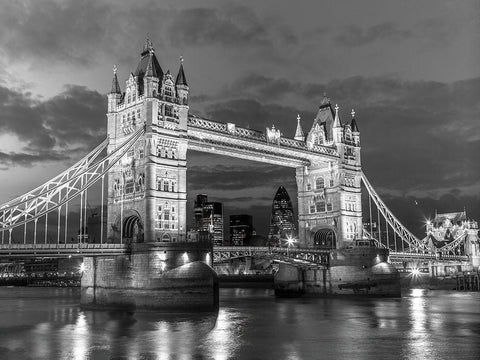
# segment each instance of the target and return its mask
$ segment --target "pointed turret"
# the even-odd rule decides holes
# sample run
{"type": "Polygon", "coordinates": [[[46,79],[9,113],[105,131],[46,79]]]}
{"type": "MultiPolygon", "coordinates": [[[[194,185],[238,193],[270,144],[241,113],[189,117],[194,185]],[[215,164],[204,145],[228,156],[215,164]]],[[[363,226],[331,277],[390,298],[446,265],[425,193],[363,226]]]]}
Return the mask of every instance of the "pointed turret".
{"type": "Polygon", "coordinates": [[[163,77],[163,71],[156,57],[152,42],[147,38],[141,53],[141,58],[136,70],[133,74],[136,79],[138,86],[138,94],[140,95],[144,94],[148,97],[155,97],[158,92],[158,85],[163,77]]]}
{"type": "Polygon", "coordinates": [[[335,106],[335,116],[332,128],[332,134],[334,142],[337,144],[342,142],[343,128],[341,122],[339,118],[339,107],[337,103],[335,106]]]}
{"type": "Polygon", "coordinates": [[[108,98],[108,112],[112,112],[116,111],[118,103],[121,101],[122,95],[121,89],[118,81],[117,74],[117,67],[118,66],[114,65],[113,70],[113,77],[110,91],[107,96],[108,98]]]}
{"type": "Polygon", "coordinates": [[[180,67],[176,78],[175,85],[177,93],[177,95],[181,104],[187,105],[188,103],[188,95],[189,89],[188,85],[184,71],[183,64],[183,56],[181,56],[180,59],[180,67]]]}
{"type": "Polygon", "coordinates": [[[355,118],[355,112],[353,108],[351,114],[352,115],[352,119],[350,125],[353,137],[353,140],[356,146],[360,146],[360,134],[355,118]]]}
{"type": "Polygon", "coordinates": [[[339,107],[337,103],[335,106],[335,116],[333,126],[333,128],[341,128],[342,126],[339,117],[339,112],[338,114],[339,107]]]}
{"type": "Polygon", "coordinates": [[[304,132],[301,126],[300,119],[301,119],[299,113],[297,116],[297,126],[295,135],[294,139],[300,141],[305,141],[305,137],[304,132]]]}
{"type": "Polygon", "coordinates": [[[184,86],[188,86],[188,84],[186,80],[186,77],[184,73],[183,64],[183,57],[180,58],[181,63],[180,66],[176,79],[175,85],[177,86],[182,85],[184,86]]]}
{"type": "Polygon", "coordinates": [[[118,66],[114,65],[113,70],[113,76],[112,83],[111,87],[110,94],[121,94],[121,91],[117,76],[117,67],[118,66]]]}
{"type": "Polygon", "coordinates": [[[359,132],[359,131],[355,118],[355,112],[353,108],[351,113],[352,117],[352,118],[350,126],[353,133],[354,132],[359,132]]]}

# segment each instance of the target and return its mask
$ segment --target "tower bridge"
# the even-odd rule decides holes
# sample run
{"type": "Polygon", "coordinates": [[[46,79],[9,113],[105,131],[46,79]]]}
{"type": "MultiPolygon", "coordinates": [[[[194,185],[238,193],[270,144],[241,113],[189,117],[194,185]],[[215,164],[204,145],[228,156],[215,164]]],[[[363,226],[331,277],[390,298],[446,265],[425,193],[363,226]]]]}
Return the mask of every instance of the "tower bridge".
{"type": "MultiPolygon", "coordinates": [[[[99,256],[109,253],[120,255],[127,253],[131,244],[176,244],[186,239],[187,165],[187,151],[197,151],[295,168],[298,199],[298,249],[308,257],[318,252],[327,252],[347,245],[357,238],[372,236],[363,226],[361,197],[363,184],[370,198],[369,214],[372,220],[372,200],[377,209],[379,222],[387,232],[386,241],[379,236],[379,243],[405,258],[431,257],[448,256],[463,260],[466,256],[478,267],[479,251],[478,226],[456,231],[457,237],[439,247],[432,233],[423,239],[416,238],[395,216],[381,199],[362,171],[360,133],[355,112],[347,119],[341,119],[338,105],[333,106],[326,94],[321,101],[315,118],[306,134],[298,115],[295,138],[288,138],[275,126],[261,130],[246,129],[231,123],[223,123],[203,118],[190,113],[189,90],[182,59],[176,77],[161,68],[151,41],[147,41],[141,53],[136,70],[130,74],[122,91],[115,66],[111,88],[108,94],[107,137],[97,148],[71,167],[35,189],[0,206],[1,256],[5,258],[41,254],[51,256],[80,253],[86,256],[99,256]],[[101,233],[97,244],[81,244],[87,235],[87,215],[88,191],[95,185],[100,187],[101,233]],[[80,202],[78,246],[67,246],[69,204],[80,202]],[[332,241],[327,244],[316,241],[325,231],[332,235],[332,241]],[[41,222],[44,232],[44,239],[37,236],[41,222]],[[27,226],[33,229],[33,236],[27,236],[27,226]],[[12,242],[14,232],[17,240],[12,242]]],[[[216,260],[222,259],[221,249],[215,249],[216,260]]],[[[281,243],[275,245],[282,250],[281,243]]]]}

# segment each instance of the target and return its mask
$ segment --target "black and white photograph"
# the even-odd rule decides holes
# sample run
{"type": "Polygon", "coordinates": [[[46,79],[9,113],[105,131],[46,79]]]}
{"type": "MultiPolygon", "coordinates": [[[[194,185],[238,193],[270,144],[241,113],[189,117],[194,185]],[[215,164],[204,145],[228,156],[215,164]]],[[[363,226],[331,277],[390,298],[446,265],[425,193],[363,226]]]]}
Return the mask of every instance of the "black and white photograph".
{"type": "Polygon", "coordinates": [[[255,0],[0,0],[0,360],[281,360],[378,359],[421,360],[480,359],[480,2],[476,0],[255,0]]]}

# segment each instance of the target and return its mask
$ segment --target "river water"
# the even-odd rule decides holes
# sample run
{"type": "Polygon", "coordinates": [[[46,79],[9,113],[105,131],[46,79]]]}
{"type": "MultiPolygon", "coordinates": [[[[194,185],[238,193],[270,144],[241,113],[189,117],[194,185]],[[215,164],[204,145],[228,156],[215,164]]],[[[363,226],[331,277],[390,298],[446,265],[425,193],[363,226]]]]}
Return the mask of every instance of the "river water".
{"type": "Polygon", "coordinates": [[[250,359],[476,359],[480,359],[480,293],[464,293],[449,291],[408,290],[402,299],[276,299],[271,290],[257,289],[220,289],[221,306],[217,314],[167,314],[147,312],[138,312],[134,314],[82,310],[79,306],[79,288],[11,288],[2,287],[0,291],[0,359],[250,359]]]}

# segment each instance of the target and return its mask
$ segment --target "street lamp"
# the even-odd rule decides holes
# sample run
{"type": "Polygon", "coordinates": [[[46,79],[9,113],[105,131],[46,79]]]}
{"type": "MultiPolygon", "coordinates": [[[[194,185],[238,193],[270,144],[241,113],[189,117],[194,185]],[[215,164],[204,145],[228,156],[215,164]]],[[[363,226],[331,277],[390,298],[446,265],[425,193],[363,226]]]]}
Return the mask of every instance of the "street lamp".
{"type": "Polygon", "coordinates": [[[295,239],[289,235],[286,240],[287,244],[287,258],[289,255],[289,250],[290,246],[293,246],[295,242],[295,239]]]}

